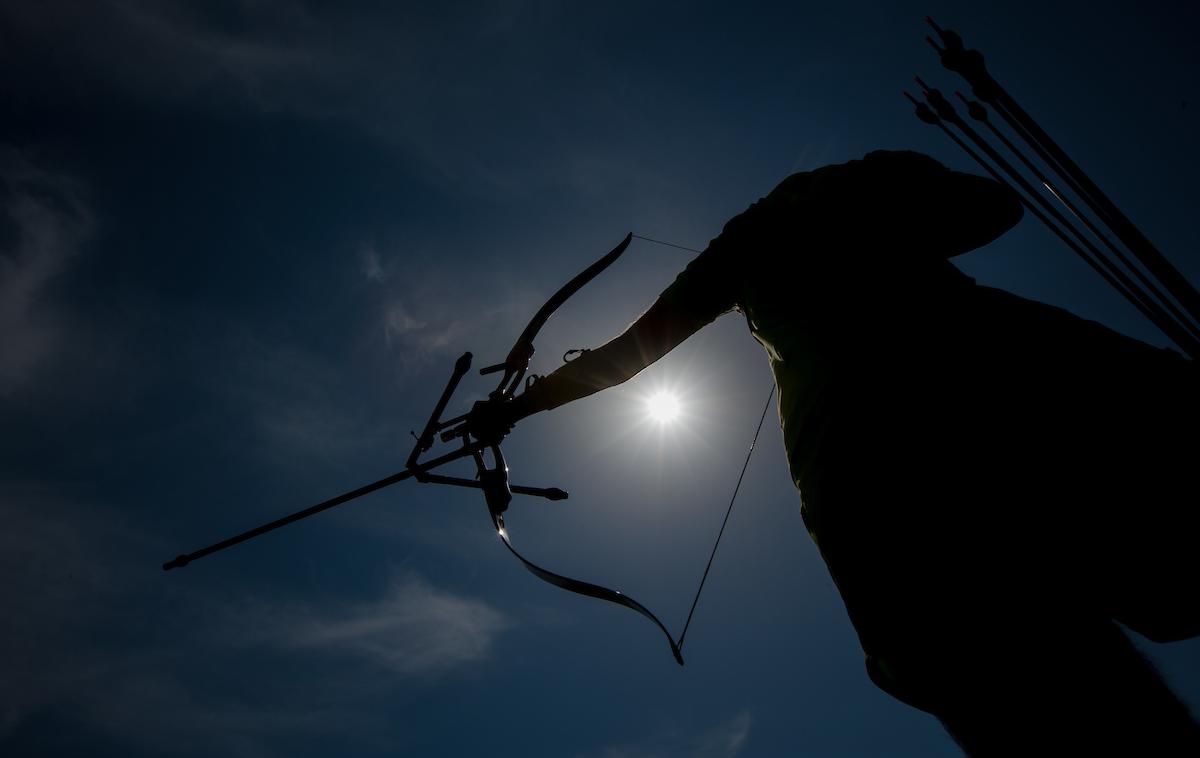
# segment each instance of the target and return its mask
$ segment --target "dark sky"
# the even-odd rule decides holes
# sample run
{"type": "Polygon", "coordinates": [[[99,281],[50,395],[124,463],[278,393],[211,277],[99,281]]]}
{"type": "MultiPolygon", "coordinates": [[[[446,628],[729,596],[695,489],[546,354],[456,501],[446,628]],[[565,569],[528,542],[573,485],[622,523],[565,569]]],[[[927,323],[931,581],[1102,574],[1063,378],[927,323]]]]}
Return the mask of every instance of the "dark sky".
{"type": "MultiPolygon", "coordinates": [[[[652,625],[629,611],[558,591],[528,576],[496,540],[478,493],[407,483],[174,573],[159,571],[162,560],[398,470],[459,353],[496,363],[546,296],[631,231],[700,248],[732,217],[790,173],[856,158],[875,148],[917,148],[960,170],[976,169],[899,97],[917,72],[949,92],[960,85],[922,42],[927,12],[987,53],[992,70],[1194,282],[1200,280],[1195,178],[1199,171],[1197,10],[1177,3],[733,3],[359,2],[117,0],[0,0],[0,701],[0,752],[6,755],[179,756],[504,755],[590,758],[957,755],[935,720],[889,699],[868,682],[853,629],[802,522],[775,425],[765,428],[678,668],[652,625]]],[[[514,482],[570,489],[567,502],[518,501],[508,517],[514,539],[535,560],[563,573],[620,588],[650,606],[678,633],[771,382],[765,358],[737,316],[726,316],[627,385],[523,423],[506,446],[514,482]],[[665,427],[646,421],[642,399],[663,386],[680,395],[683,419],[665,427]]],[[[1010,235],[956,262],[979,281],[1053,303],[1160,345],[1163,339],[1029,217],[1010,235]]],[[[564,349],[600,344],[639,314],[689,260],[685,252],[637,241],[622,260],[561,309],[540,336],[534,370],[552,371],[564,349]]],[[[1193,708],[1200,708],[1200,642],[1144,647],[1193,708]]],[[[475,376],[458,397],[458,411],[492,386],[475,376]]]]}

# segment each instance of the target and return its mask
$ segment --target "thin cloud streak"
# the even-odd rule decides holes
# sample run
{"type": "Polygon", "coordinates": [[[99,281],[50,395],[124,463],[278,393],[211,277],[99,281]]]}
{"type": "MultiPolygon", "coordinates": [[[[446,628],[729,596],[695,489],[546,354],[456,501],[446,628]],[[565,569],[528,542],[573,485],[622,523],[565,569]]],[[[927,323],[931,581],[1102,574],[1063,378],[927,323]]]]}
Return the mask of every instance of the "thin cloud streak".
{"type": "Polygon", "coordinates": [[[64,329],[62,314],[48,292],[53,282],[92,235],[95,225],[93,216],[85,200],[82,186],[70,177],[39,168],[14,148],[0,144],[0,230],[8,224],[12,231],[0,239],[0,293],[0,396],[11,394],[34,379],[36,368],[60,346],[60,334],[64,329]]]}
{"type": "Polygon", "coordinates": [[[251,599],[232,605],[223,590],[167,582],[147,556],[165,554],[168,548],[103,505],[74,500],[43,484],[0,487],[0,514],[7,528],[0,532],[0,604],[7,622],[0,626],[0,749],[33,718],[52,719],[63,734],[99,732],[123,747],[163,755],[288,756],[295,740],[330,736],[358,747],[394,752],[388,733],[395,719],[363,707],[364,699],[392,696],[462,675],[489,658],[497,638],[514,623],[487,603],[440,588],[413,574],[401,576],[379,598],[349,606],[338,598],[276,606],[251,599]],[[247,668],[247,660],[283,660],[285,673],[265,681],[248,680],[235,691],[213,690],[211,672],[247,668]],[[156,614],[130,616],[130,608],[155,608],[156,614]]]}
{"type": "Polygon", "coordinates": [[[291,608],[267,613],[254,625],[265,631],[267,640],[287,648],[320,652],[334,656],[347,656],[406,677],[439,675],[484,660],[490,655],[496,637],[512,626],[512,620],[486,603],[439,589],[419,577],[409,576],[394,584],[381,599],[346,609],[291,608]]]}
{"type": "Polygon", "coordinates": [[[425,368],[436,361],[491,345],[507,345],[518,332],[523,321],[540,304],[542,295],[532,293],[509,272],[503,272],[501,281],[496,281],[496,274],[488,270],[455,273],[448,262],[461,252],[454,246],[439,250],[417,241],[382,250],[370,245],[361,254],[361,274],[365,280],[371,320],[366,327],[381,347],[397,362],[402,373],[411,373],[425,368]]]}
{"type": "MultiPolygon", "coordinates": [[[[545,87],[568,75],[553,68],[570,46],[593,44],[563,9],[547,4],[476,2],[460,4],[448,12],[434,6],[406,8],[385,25],[355,10],[332,6],[321,8],[287,0],[241,3],[225,14],[179,0],[134,0],[77,5],[49,0],[0,8],[0,23],[11,28],[20,46],[10,62],[26,66],[9,85],[20,95],[36,80],[62,97],[94,97],[96,92],[114,91],[143,101],[339,122],[418,162],[431,183],[459,193],[486,196],[536,195],[552,188],[590,202],[637,186],[636,181],[604,165],[636,133],[643,142],[662,141],[650,118],[629,115],[631,103],[651,107],[658,101],[654,84],[629,92],[632,73],[579,58],[570,79],[586,86],[556,89],[555,101],[543,102],[532,95],[531,82],[545,87]],[[69,49],[76,64],[68,68],[44,51],[69,49]],[[550,120],[529,116],[541,112],[560,114],[550,120]],[[507,54],[516,46],[528,54],[514,58],[507,54]],[[526,147],[530,138],[537,142],[536,153],[526,147]]],[[[696,163],[676,156],[665,165],[656,150],[642,153],[638,162],[660,167],[654,179],[668,196],[722,174],[710,171],[684,181],[666,179],[696,163]]],[[[689,120],[688,134],[701,130],[710,142],[726,132],[723,125],[689,120]]],[[[680,124],[700,101],[681,106],[680,124]]],[[[0,67],[11,60],[0,48],[0,67]]]]}

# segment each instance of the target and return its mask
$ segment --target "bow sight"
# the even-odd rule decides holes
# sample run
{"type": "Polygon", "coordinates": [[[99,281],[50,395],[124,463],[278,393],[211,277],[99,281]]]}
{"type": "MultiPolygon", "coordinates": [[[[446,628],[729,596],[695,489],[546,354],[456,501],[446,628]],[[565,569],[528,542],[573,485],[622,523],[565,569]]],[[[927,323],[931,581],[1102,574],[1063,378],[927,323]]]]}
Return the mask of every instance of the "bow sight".
{"type": "MultiPolygon", "coordinates": [[[[481,489],[494,524],[498,530],[503,529],[503,515],[512,499],[512,493],[544,497],[553,501],[568,498],[568,493],[558,488],[541,488],[511,485],[508,480],[508,470],[500,445],[503,435],[473,439],[467,415],[441,422],[440,417],[462,378],[470,369],[472,353],[463,354],[456,362],[450,379],[406,463],[417,482],[443,484],[481,489]],[[469,456],[476,462],[476,480],[430,473],[419,457],[432,447],[435,436],[440,434],[441,441],[461,440],[459,456],[469,456]],[[493,462],[492,467],[487,466],[484,454],[485,449],[491,451],[493,462]]],[[[497,396],[486,403],[497,402],[501,396],[497,396]]]]}

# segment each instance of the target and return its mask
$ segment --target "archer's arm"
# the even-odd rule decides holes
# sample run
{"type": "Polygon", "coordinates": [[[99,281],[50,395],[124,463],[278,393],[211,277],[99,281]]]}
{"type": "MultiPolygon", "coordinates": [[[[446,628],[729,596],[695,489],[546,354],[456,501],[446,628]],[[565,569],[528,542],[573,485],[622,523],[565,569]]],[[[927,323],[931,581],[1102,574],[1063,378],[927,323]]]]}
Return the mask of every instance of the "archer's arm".
{"type": "Polygon", "coordinates": [[[534,384],[528,391],[514,399],[513,411],[517,419],[573,401],[626,381],[663,356],[710,321],[678,306],[677,301],[667,297],[660,297],[651,307],[620,335],[598,348],[586,352],[534,384]]]}

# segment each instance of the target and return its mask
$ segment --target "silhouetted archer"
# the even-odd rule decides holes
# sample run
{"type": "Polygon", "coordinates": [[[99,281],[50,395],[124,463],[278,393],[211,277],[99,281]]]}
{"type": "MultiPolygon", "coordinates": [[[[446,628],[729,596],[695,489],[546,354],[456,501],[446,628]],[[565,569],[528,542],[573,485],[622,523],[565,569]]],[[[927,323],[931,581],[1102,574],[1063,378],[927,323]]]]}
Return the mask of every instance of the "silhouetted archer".
{"type": "MultiPolygon", "coordinates": [[[[976,95],[993,108],[1046,166],[1045,172],[990,123],[988,129],[1051,194],[1048,199],[983,137],[958,117],[948,99],[918,80],[929,103],[916,102],[921,120],[939,126],[991,174],[991,179],[957,172],[918,152],[875,151],[858,160],[792,175],[734,219],[625,332],[543,378],[525,382],[536,334],[555,309],[626,250],[634,234],[569,282],[540,309],[501,363],[483,372],[504,372],[494,392],[465,415],[441,419],[472,358],[461,357],[402,472],[167,563],[171,569],[404,479],[481,489],[503,542],[530,572],[565,589],[624,605],[656,623],[679,663],[691,613],[678,640],[650,610],[623,593],[547,571],[516,552],[503,519],[513,493],[562,498],[562,490],[511,486],[500,444],[519,420],[625,382],[725,312],[738,311],[767,353],[778,391],[777,406],[792,479],[801,493],[803,518],[834,579],[865,651],[867,674],[884,692],[936,716],[971,755],[1073,754],[1200,755],[1200,728],[1117,624],[1160,643],[1200,635],[1195,467],[1200,416],[1196,364],[1175,351],[1156,348],[1051,306],[977,284],[950,260],[988,244],[1018,223],[1026,207],[1191,357],[1200,352],[1200,301],[1193,288],[994,80],[955,34],[935,27],[946,66],[969,76],[976,95]],[[476,479],[446,476],[434,470],[463,457],[475,461],[476,479]],[[423,462],[439,439],[458,448],[423,462]]],[[[968,101],[970,117],[987,124],[985,106],[968,101]]]]}

